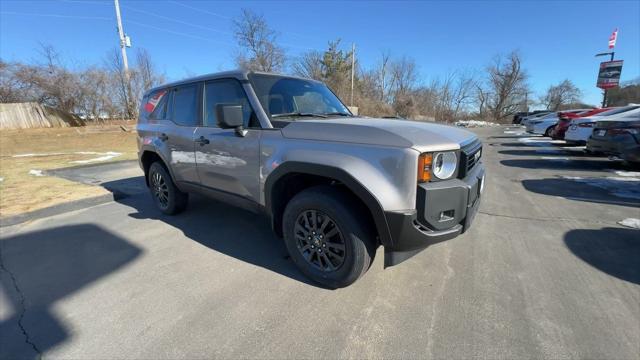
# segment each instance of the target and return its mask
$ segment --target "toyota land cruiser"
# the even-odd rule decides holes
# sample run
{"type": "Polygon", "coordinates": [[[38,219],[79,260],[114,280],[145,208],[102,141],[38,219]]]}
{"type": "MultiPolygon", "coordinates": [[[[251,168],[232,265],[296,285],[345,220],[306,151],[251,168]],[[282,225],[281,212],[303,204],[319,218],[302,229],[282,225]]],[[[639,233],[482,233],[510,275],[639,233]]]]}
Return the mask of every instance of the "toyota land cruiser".
{"type": "Polygon", "coordinates": [[[203,76],[157,87],[144,94],[137,127],[140,163],[154,202],[162,213],[173,215],[183,211],[187,205],[189,193],[196,192],[269,216],[275,233],[283,238],[292,260],[306,276],[327,287],[336,288],[350,285],[367,271],[379,245],[384,247],[384,267],[398,264],[432,244],[455,237],[469,228],[479,205],[484,182],[484,167],[481,160],[482,145],[474,134],[459,128],[439,124],[390,119],[356,117],[325,84],[314,80],[256,72],[234,71],[203,76]]]}

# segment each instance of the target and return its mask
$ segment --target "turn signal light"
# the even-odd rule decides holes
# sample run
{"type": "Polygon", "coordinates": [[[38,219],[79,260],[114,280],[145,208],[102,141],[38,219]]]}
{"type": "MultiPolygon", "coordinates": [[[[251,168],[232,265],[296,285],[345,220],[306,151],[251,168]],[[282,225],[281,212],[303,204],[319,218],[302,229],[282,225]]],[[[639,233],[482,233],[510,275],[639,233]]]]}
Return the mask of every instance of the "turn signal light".
{"type": "Polygon", "coordinates": [[[418,172],[417,179],[419,183],[426,182],[430,181],[431,177],[431,172],[433,157],[432,153],[424,153],[419,156],[418,163],[418,172]]]}

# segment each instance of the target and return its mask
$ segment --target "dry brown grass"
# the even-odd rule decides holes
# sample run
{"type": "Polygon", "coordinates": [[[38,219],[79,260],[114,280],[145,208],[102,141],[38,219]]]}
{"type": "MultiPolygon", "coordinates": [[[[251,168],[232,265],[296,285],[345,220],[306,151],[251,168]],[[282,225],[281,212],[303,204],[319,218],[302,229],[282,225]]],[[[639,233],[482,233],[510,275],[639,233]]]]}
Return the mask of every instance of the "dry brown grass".
{"type": "Polygon", "coordinates": [[[77,152],[117,152],[122,154],[109,161],[135,159],[137,150],[134,132],[122,132],[119,126],[90,126],[79,128],[65,128],[4,130],[0,132],[0,204],[0,216],[7,216],[38,209],[69,201],[107,193],[102,187],[80,184],[55,177],[30,175],[29,170],[45,170],[80,165],[72,161],[96,158],[102,155],[88,154],[77,154],[77,152]],[[14,157],[22,154],[41,154],[36,156],[14,157]]]}

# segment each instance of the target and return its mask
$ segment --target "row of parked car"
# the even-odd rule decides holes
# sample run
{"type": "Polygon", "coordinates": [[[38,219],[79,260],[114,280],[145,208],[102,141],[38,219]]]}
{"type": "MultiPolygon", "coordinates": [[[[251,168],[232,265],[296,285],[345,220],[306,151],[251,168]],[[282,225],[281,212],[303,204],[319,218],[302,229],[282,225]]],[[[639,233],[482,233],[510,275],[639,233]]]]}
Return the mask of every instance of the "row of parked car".
{"type": "Polygon", "coordinates": [[[640,104],[630,104],[626,106],[590,109],[575,109],[558,112],[546,111],[538,111],[530,113],[519,113],[514,116],[513,123],[525,126],[528,133],[543,135],[556,140],[565,140],[568,145],[586,146],[586,151],[591,154],[609,156],[616,159],[620,159],[640,167],[640,104]]]}

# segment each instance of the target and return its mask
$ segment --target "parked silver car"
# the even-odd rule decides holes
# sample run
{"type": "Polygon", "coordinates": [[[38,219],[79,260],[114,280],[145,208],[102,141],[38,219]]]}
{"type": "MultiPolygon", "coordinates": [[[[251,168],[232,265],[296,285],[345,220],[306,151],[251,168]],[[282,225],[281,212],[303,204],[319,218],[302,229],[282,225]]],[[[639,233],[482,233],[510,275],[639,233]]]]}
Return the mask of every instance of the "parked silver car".
{"type": "Polygon", "coordinates": [[[308,277],[330,288],[348,286],[367,271],[380,244],[385,248],[385,267],[398,264],[434,243],[453,238],[469,228],[478,208],[484,183],[481,143],[473,133],[451,126],[392,119],[378,119],[355,117],[324,83],[307,79],[242,71],[233,71],[204,76],[162,86],[148,91],[144,96],[137,126],[140,164],[144,172],[155,204],[165,214],[175,214],[185,209],[189,192],[198,192],[269,216],[276,234],[283,237],[292,260],[308,277]]]}

